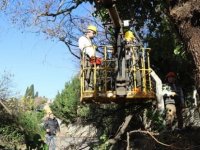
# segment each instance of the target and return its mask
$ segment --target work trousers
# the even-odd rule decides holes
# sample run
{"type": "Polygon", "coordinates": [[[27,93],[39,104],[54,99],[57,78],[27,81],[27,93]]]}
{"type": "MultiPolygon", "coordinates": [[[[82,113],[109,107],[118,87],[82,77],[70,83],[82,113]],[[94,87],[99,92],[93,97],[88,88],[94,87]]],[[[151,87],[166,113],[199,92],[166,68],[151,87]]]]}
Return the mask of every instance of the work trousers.
{"type": "Polygon", "coordinates": [[[84,63],[84,68],[86,69],[84,73],[85,75],[85,82],[84,80],[85,84],[86,90],[88,90],[92,88],[93,82],[94,71],[93,70],[93,64],[91,64],[89,58],[85,58],[84,63]]]}
{"type": "Polygon", "coordinates": [[[55,135],[51,135],[47,134],[46,137],[46,144],[48,145],[49,149],[50,150],[56,150],[56,136],[55,135]]]}

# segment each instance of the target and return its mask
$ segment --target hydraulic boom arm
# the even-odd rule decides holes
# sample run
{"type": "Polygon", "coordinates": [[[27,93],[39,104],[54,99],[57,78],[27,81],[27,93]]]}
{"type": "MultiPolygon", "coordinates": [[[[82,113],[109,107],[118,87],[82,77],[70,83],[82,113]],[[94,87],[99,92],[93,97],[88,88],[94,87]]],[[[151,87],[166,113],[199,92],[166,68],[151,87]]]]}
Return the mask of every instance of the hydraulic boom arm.
{"type": "Polygon", "coordinates": [[[123,25],[121,20],[119,16],[119,14],[115,5],[116,0],[97,0],[98,3],[102,3],[104,6],[104,7],[108,9],[109,15],[113,24],[113,25],[115,32],[115,37],[114,54],[116,57],[117,58],[116,63],[116,74],[115,78],[116,92],[118,96],[126,96],[126,80],[125,61],[125,51],[123,43],[123,34],[124,36],[123,29],[123,25]]]}

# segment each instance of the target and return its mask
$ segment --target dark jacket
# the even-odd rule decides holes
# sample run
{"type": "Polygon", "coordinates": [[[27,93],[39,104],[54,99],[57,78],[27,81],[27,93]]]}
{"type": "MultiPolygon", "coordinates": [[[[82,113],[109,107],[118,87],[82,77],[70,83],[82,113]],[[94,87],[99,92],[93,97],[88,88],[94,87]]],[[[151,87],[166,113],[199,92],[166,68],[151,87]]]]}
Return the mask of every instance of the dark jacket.
{"type": "Polygon", "coordinates": [[[55,118],[53,119],[49,118],[45,121],[44,126],[44,127],[46,130],[49,129],[49,133],[48,131],[47,134],[52,135],[56,135],[56,133],[59,129],[59,125],[57,119],[55,118]]]}

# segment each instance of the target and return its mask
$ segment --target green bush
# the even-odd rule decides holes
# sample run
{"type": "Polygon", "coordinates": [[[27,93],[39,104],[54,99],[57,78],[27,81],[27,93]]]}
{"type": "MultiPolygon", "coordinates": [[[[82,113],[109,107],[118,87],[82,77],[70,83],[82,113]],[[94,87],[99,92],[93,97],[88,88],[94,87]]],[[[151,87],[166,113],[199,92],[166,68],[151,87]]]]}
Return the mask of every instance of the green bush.
{"type": "Polygon", "coordinates": [[[15,146],[23,143],[24,139],[24,137],[22,133],[20,131],[18,127],[14,124],[7,125],[3,124],[1,124],[0,127],[0,135],[1,139],[0,141],[3,145],[4,146],[7,148],[9,148],[13,149],[14,147],[15,146]]]}
{"type": "Polygon", "coordinates": [[[89,114],[90,116],[90,110],[91,112],[90,107],[89,108],[87,104],[86,106],[81,105],[79,106],[78,107],[77,112],[77,116],[83,118],[88,118],[89,114]]]}
{"type": "Polygon", "coordinates": [[[68,122],[69,121],[73,121],[73,119],[77,117],[77,108],[79,104],[80,94],[80,82],[78,76],[75,76],[71,81],[65,84],[65,88],[63,89],[61,93],[58,93],[53,103],[53,105],[51,105],[51,108],[55,115],[60,117],[62,119],[68,122]]]}
{"type": "Polygon", "coordinates": [[[42,127],[40,126],[41,122],[41,119],[44,113],[43,112],[39,112],[27,111],[29,112],[24,112],[20,113],[19,118],[18,116],[19,122],[19,123],[23,128],[27,136],[28,140],[33,140],[34,135],[38,134],[42,136],[40,137],[44,137],[45,132],[44,131],[42,127]]]}

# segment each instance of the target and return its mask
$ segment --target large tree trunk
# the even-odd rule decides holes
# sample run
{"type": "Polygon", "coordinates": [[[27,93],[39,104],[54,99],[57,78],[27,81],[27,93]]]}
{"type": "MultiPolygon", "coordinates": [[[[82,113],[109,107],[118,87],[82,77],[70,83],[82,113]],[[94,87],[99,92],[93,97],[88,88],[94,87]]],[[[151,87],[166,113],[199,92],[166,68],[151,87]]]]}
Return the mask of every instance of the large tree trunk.
{"type": "Polygon", "coordinates": [[[185,1],[181,0],[171,0],[169,4],[170,4],[170,6],[169,11],[170,15],[175,22],[175,24],[185,45],[187,50],[192,54],[196,68],[193,69],[195,69],[194,74],[195,79],[196,77],[196,85],[200,95],[200,1],[198,0],[189,0],[185,1]]]}
{"type": "Polygon", "coordinates": [[[182,25],[179,28],[179,30],[185,43],[188,50],[192,54],[196,68],[193,69],[196,69],[195,73],[196,81],[196,85],[199,90],[200,88],[200,28],[196,27],[193,27],[190,23],[186,23],[182,25]]]}
{"type": "Polygon", "coordinates": [[[185,45],[188,52],[192,54],[195,65],[196,66],[195,71],[194,77],[196,77],[196,86],[200,95],[200,0],[170,0],[169,5],[169,13],[175,24],[185,45]]]}

